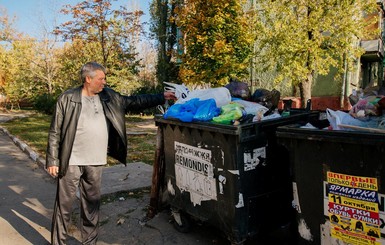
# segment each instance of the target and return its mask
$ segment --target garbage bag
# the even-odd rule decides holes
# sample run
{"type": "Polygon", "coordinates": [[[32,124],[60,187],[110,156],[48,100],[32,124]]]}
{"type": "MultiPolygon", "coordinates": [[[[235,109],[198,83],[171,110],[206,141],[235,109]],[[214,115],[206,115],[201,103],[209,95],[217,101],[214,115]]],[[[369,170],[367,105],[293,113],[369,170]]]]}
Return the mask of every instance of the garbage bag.
{"type": "Polygon", "coordinates": [[[380,112],[377,107],[377,104],[380,99],[380,98],[369,96],[369,97],[361,99],[359,99],[355,105],[350,109],[349,114],[355,118],[361,119],[365,119],[369,116],[379,116],[380,112]]]}
{"type": "Polygon", "coordinates": [[[236,79],[230,79],[230,83],[225,86],[229,91],[231,95],[231,96],[245,100],[249,100],[251,95],[248,84],[240,81],[236,79]]]}
{"type": "Polygon", "coordinates": [[[257,115],[257,114],[261,113],[262,115],[268,111],[268,108],[258,103],[244,100],[240,99],[236,100],[235,101],[235,102],[242,105],[247,114],[257,115]]]}
{"type": "Polygon", "coordinates": [[[332,130],[347,130],[347,128],[343,125],[362,127],[375,127],[378,125],[377,120],[371,120],[365,121],[359,120],[353,117],[348,113],[341,111],[335,111],[328,108],[326,110],[326,115],[331,127],[332,127],[332,130]]]}
{"type": "Polygon", "coordinates": [[[175,104],[169,107],[169,108],[163,116],[163,118],[167,119],[172,118],[181,120],[183,122],[192,122],[197,109],[196,103],[200,100],[198,99],[193,99],[183,104],[175,104]]]}
{"type": "Polygon", "coordinates": [[[209,100],[198,101],[198,107],[193,118],[194,121],[211,121],[213,117],[215,117],[219,115],[220,113],[220,108],[216,107],[216,103],[214,99],[207,99],[209,100]]]}
{"type": "Polygon", "coordinates": [[[175,97],[178,99],[182,99],[186,98],[189,92],[190,92],[188,88],[183,84],[178,84],[167,82],[165,82],[163,83],[167,85],[165,88],[166,91],[171,91],[175,93],[175,97]]]}
{"type": "Polygon", "coordinates": [[[179,99],[174,103],[177,104],[182,104],[192,99],[197,98],[201,100],[214,99],[216,103],[216,107],[220,108],[220,107],[225,105],[231,102],[231,97],[230,93],[228,89],[224,87],[217,87],[219,88],[200,89],[194,90],[189,92],[186,98],[180,99],[179,99]]]}
{"type": "Polygon", "coordinates": [[[201,121],[210,121],[214,117],[220,115],[220,108],[216,108],[216,103],[214,99],[210,99],[201,101],[197,98],[189,100],[182,104],[175,104],[170,107],[163,116],[163,118],[167,119],[171,118],[178,119],[184,122],[201,121]]]}
{"type": "Polygon", "coordinates": [[[234,102],[230,103],[221,107],[221,114],[218,116],[213,118],[212,120],[217,123],[226,124],[230,125],[231,124],[236,120],[237,120],[243,117],[242,116],[246,115],[245,111],[243,110],[243,106],[237,103],[234,102]]]}
{"type": "Polygon", "coordinates": [[[266,107],[271,111],[278,107],[278,105],[280,98],[280,92],[274,89],[271,91],[264,89],[256,89],[252,96],[251,100],[260,104],[266,107]]]}

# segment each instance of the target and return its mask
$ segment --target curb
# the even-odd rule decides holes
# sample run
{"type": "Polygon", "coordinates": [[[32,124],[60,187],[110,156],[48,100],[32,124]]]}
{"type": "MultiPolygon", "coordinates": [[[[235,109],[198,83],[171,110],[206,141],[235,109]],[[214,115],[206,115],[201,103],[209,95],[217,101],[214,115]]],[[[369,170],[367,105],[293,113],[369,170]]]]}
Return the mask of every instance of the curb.
{"type": "Polygon", "coordinates": [[[29,146],[24,142],[15,136],[9,133],[9,132],[6,128],[0,127],[0,131],[1,131],[9,137],[15,144],[17,146],[25,153],[35,162],[46,171],[45,168],[45,159],[44,159],[29,146]]]}

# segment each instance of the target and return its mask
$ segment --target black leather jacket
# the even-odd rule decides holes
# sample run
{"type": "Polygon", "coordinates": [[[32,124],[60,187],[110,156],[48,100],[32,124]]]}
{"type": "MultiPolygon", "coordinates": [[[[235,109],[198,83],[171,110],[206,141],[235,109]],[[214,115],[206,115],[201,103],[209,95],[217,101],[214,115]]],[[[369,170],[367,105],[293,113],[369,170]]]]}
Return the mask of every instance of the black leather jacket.
{"type": "MultiPolygon", "coordinates": [[[[49,131],[46,159],[46,167],[55,166],[59,166],[59,177],[64,176],[67,170],[77,127],[78,120],[80,115],[82,105],[81,102],[81,96],[82,86],[68,90],[59,96],[52,119],[49,131]]],[[[127,142],[125,122],[125,114],[131,111],[138,111],[164,103],[165,101],[163,94],[128,96],[123,96],[113,90],[105,87],[99,94],[107,120],[108,130],[108,154],[122,163],[126,164],[127,146],[127,142]]]]}

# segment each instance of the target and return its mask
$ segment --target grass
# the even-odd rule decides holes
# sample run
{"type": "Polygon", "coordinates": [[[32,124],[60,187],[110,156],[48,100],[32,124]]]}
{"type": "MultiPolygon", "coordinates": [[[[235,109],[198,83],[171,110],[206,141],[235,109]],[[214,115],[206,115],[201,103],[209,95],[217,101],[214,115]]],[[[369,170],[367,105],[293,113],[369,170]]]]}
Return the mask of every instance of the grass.
{"type": "MultiPolygon", "coordinates": [[[[152,165],[155,157],[156,137],[156,129],[150,126],[154,124],[152,116],[129,115],[130,116],[126,116],[126,123],[127,131],[137,132],[139,134],[130,134],[127,136],[128,140],[128,148],[127,163],[140,161],[152,165]]],[[[19,118],[0,124],[0,126],[5,127],[10,133],[26,143],[27,144],[42,157],[45,159],[49,126],[50,126],[51,116],[37,113],[29,113],[29,116],[24,118],[19,118]]],[[[108,162],[111,166],[117,162],[108,157],[108,162]]]]}
{"type": "Polygon", "coordinates": [[[0,124],[4,127],[9,131],[9,133],[17,137],[23,141],[31,147],[35,151],[41,156],[45,155],[46,148],[47,144],[48,133],[51,117],[47,115],[35,113],[28,116],[29,117],[19,118],[0,124]]]}
{"type": "Polygon", "coordinates": [[[153,162],[155,158],[156,140],[156,136],[154,135],[139,135],[135,136],[129,136],[128,139],[129,143],[128,150],[128,158],[132,162],[136,162],[140,161],[145,162],[152,165],[153,162]]]}

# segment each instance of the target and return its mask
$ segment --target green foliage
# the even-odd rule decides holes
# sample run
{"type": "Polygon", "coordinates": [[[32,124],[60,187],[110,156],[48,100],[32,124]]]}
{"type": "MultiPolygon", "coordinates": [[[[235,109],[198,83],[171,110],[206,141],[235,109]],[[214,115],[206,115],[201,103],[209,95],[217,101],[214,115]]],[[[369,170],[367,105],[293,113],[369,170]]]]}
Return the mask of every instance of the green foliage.
{"type": "Polygon", "coordinates": [[[363,12],[370,13],[376,10],[376,0],[361,1],[335,0],[306,1],[296,0],[278,1],[262,0],[255,3],[255,23],[253,23],[256,36],[256,50],[255,55],[258,62],[255,67],[257,72],[272,71],[277,73],[275,83],[291,83],[295,85],[299,85],[303,93],[303,101],[311,96],[311,85],[316,74],[324,75],[328,73],[331,67],[335,67],[341,71],[344,69],[344,62],[351,64],[359,58],[363,52],[357,44],[359,40],[367,35],[366,31],[369,24],[364,18],[363,12]]]}
{"type": "Polygon", "coordinates": [[[229,78],[234,77],[242,78],[248,73],[249,61],[252,46],[254,39],[252,35],[249,23],[250,16],[242,10],[242,4],[246,3],[245,1],[233,0],[209,0],[205,1],[195,0],[187,2],[176,11],[178,15],[176,22],[184,34],[183,39],[184,52],[180,57],[182,61],[179,74],[180,78],[185,84],[196,83],[201,83],[211,84],[214,86],[221,86],[228,83],[229,78]]]}
{"type": "Polygon", "coordinates": [[[33,75],[30,71],[30,68],[34,65],[30,63],[30,59],[33,55],[33,47],[30,42],[14,41],[13,40],[7,48],[2,50],[1,55],[2,61],[0,65],[3,76],[3,80],[2,89],[4,93],[7,97],[7,102],[12,106],[18,106],[18,102],[22,99],[31,98],[33,91],[39,90],[41,84],[36,82],[33,75]]]}
{"type": "Polygon", "coordinates": [[[69,88],[78,86],[81,84],[79,72],[82,65],[90,61],[95,61],[101,63],[103,59],[100,53],[94,51],[99,49],[100,45],[95,42],[89,42],[79,39],[77,39],[70,43],[66,43],[58,55],[58,59],[61,65],[60,70],[59,69],[61,85],[60,90],[63,91],[69,88]]]}
{"type": "Polygon", "coordinates": [[[175,19],[175,9],[178,4],[180,4],[181,0],[153,0],[151,4],[150,11],[151,17],[151,25],[150,29],[152,33],[154,39],[157,40],[157,46],[158,56],[157,60],[156,73],[158,81],[163,82],[174,82],[174,83],[178,81],[178,68],[176,60],[175,45],[177,45],[177,28],[175,22],[172,20],[175,19]]]}
{"type": "Polygon", "coordinates": [[[119,69],[119,67],[112,67],[112,68],[108,70],[107,79],[108,86],[123,94],[130,94],[141,86],[141,85],[137,77],[130,70],[126,69],[119,69]]]}
{"type": "Polygon", "coordinates": [[[35,109],[46,114],[50,114],[49,115],[53,114],[54,109],[56,101],[56,97],[50,94],[41,94],[43,95],[39,95],[34,98],[34,109],[35,109]]]}

